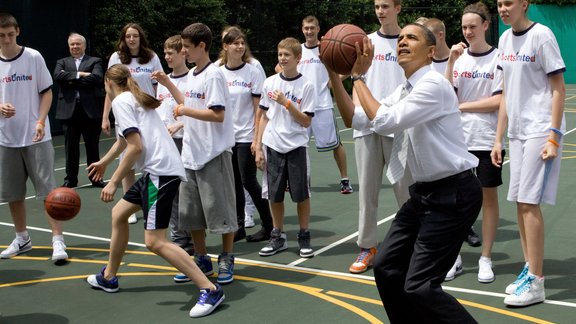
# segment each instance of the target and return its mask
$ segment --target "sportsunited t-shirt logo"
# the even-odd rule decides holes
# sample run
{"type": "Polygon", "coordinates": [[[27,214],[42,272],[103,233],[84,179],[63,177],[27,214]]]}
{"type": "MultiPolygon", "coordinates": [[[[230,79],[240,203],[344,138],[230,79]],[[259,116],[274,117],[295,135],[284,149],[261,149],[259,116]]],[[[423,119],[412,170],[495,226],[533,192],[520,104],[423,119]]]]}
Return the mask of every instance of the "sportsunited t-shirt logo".
{"type": "MultiPolygon", "coordinates": [[[[300,104],[302,100],[302,98],[297,98],[296,96],[292,95],[290,91],[289,91],[285,93],[284,92],[285,97],[289,100],[295,103],[300,104]]],[[[269,91],[267,94],[270,99],[273,100],[273,95],[274,95],[273,91],[269,91]]]]}
{"type": "Polygon", "coordinates": [[[0,83],[20,82],[31,81],[33,80],[33,76],[31,75],[27,75],[15,73],[14,74],[6,76],[0,78],[0,83]]]}
{"type": "Polygon", "coordinates": [[[171,93],[167,93],[165,94],[158,94],[158,99],[161,100],[173,98],[172,94],[171,93]]]}
{"type": "Polygon", "coordinates": [[[318,58],[311,58],[303,60],[302,60],[298,63],[299,65],[304,64],[322,64],[321,60],[318,58]]]}
{"type": "Polygon", "coordinates": [[[514,53],[516,54],[509,54],[501,53],[500,55],[501,61],[518,62],[528,62],[533,63],[537,60],[535,55],[530,56],[530,55],[521,54],[518,52],[514,53]]]}
{"type": "Polygon", "coordinates": [[[200,93],[192,91],[187,91],[186,90],[185,97],[189,98],[200,99],[205,99],[205,93],[200,93]]]}
{"type": "Polygon", "coordinates": [[[453,73],[453,78],[456,79],[459,77],[462,78],[471,79],[475,79],[479,78],[484,79],[488,79],[493,80],[494,78],[494,73],[475,71],[465,71],[459,72],[455,70],[453,73]]]}
{"type": "Polygon", "coordinates": [[[397,62],[397,56],[392,52],[388,52],[390,53],[382,54],[378,54],[374,56],[373,60],[382,61],[390,61],[397,62]]]}
{"type": "Polygon", "coordinates": [[[232,81],[227,81],[228,88],[229,87],[235,87],[250,88],[252,87],[252,83],[251,82],[247,82],[240,80],[234,80],[232,81]]]}
{"type": "Polygon", "coordinates": [[[133,73],[152,73],[153,71],[153,69],[149,67],[139,67],[141,66],[134,68],[129,68],[130,72],[133,73]]]}

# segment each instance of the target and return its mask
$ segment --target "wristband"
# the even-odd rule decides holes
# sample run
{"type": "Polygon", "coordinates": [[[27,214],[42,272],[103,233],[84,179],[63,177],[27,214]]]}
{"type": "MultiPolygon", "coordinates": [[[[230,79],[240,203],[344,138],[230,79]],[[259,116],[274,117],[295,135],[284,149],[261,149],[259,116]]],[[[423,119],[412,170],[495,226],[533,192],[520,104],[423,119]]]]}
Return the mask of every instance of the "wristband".
{"type": "Polygon", "coordinates": [[[178,104],[176,107],[176,114],[177,116],[181,116],[180,111],[183,107],[185,105],[181,104],[178,104]]]}
{"type": "Polygon", "coordinates": [[[45,121],[39,120],[38,119],[37,124],[39,124],[44,127],[45,125],[45,121]]]}
{"type": "Polygon", "coordinates": [[[563,137],[563,133],[558,129],[554,128],[550,128],[549,130],[554,132],[555,133],[560,137],[563,137]]]}
{"type": "Polygon", "coordinates": [[[548,142],[552,143],[552,144],[558,148],[560,147],[559,143],[552,139],[548,139],[548,142]]]}
{"type": "Polygon", "coordinates": [[[290,106],[291,101],[289,100],[287,100],[284,106],[286,106],[284,107],[288,110],[290,106]]]}

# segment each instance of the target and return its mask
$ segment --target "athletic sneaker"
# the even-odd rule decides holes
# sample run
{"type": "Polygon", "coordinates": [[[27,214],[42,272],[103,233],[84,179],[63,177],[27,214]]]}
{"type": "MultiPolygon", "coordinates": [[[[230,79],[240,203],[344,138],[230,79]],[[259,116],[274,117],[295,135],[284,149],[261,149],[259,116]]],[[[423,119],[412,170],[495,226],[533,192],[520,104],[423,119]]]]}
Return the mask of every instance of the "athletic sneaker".
{"type": "Polygon", "coordinates": [[[64,242],[64,241],[57,240],[53,242],[53,250],[52,259],[53,261],[57,261],[64,260],[68,258],[68,254],[66,252],[66,246],[64,242]]]}
{"type": "Polygon", "coordinates": [[[128,220],[129,225],[130,224],[136,224],[138,222],[138,218],[137,218],[136,214],[131,214],[128,220]]]}
{"type": "Polygon", "coordinates": [[[368,268],[372,265],[372,261],[377,252],[376,248],[374,247],[369,249],[361,248],[361,251],[354,262],[349,268],[349,272],[356,274],[362,273],[368,270],[368,268]]]}
{"type": "Polygon", "coordinates": [[[217,282],[220,284],[227,284],[232,282],[233,280],[234,260],[234,256],[230,254],[226,253],[222,253],[218,258],[218,273],[217,282]]]}
{"type": "Polygon", "coordinates": [[[353,189],[350,184],[349,181],[349,179],[343,179],[340,181],[341,189],[341,193],[344,194],[348,194],[353,193],[353,189]]]}
{"type": "Polygon", "coordinates": [[[447,274],[446,273],[445,281],[450,281],[455,279],[455,277],[462,273],[463,269],[461,255],[459,254],[454,264],[447,274]]]}
{"type": "Polygon", "coordinates": [[[518,286],[514,293],[507,296],[504,300],[504,304],[511,306],[528,306],[533,304],[542,302],[545,300],[544,277],[537,278],[535,275],[528,273],[525,277],[524,281],[518,286]]]}
{"type": "Polygon", "coordinates": [[[224,301],[225,297],[224,293],[221,287],[217,284],[215,284],[217,290],[201,289],[200,291],[200,295],[197,302],[194,307],[190,310],[189,317],[195,318],[204,316],[208,315],[212,312],[224,301]]]}
{"type": "Polygon", "coordinates": [[[262,248],[259,252],[259,256],[270,256],[287,249],[288,247],[287,242],[286,233],[282,232],[278,229],[274,228],[271,233],[270,239],[266,246],[262,248]]]}
{"type": "Polygon", "coordinates": [[[524,280],[526,276],[528,273],[529,267],[528,269],[528,264],[526,263],[515,281],[507,286],[505,290],[505,293],[510,295],[514,293],[518,287],[524,280]]]}
{"type": "Polygon", "coordinates": [[[252,235],[247,235],[246,237],[246,241],[249,242],[255,242],[266,241],[270,239],[271,235],[271,230],[264,227],[263,226],[260,230],[252,235]]]}
{"type": "MultiPolygon", "coordinates": [[[[204,274],[204,275],[209,276],[213,274],[213,269],[211,261],[211,258],[207,255],[195,255],[194,258],[196,264],[199,268],[204,274]]],[[[183,283],[191,281],[191,279],[184,274],[182,273],[178,273],[174,276],[173,280],[177,283],[183,283]]]]}
{"type": "Polygon", "coordinates": [[[114,293],[118,291],[119,287],[118,280],[116,276],[109,280],[104,279],[104,272],[107,267],[103,267],[100,273],[93,275],[89,275],[86,280],[93,288],[102,290],[109,293],[114,293]]]}
{"type": "Polygon", "coordinates": [[[253,215],[250,215],[246,214],[245,216],[244,225],[245,228],[251,228],[255,226],[255,224],[254,220],[253,215]]]}
{"type": "Polygon", "coordinates": [[[298,242],[299,248],[299,253],[300,257],[305,258],[310,258],[314,256],[314,252],[312,248],[311,247],[310,241],[311,237],[310,236],[310,232],[307,230],[303,230],[301,229],[297,235],[298,242]]]}
{"type": "Polygon", "coordinates": [[[478,276],[478,281],[481,283],[489,283],[494,281],[495,279],[494,273],[492,269],[492,264],[491,259],[483,256],[481,256],[478,262],[479,267],[478,276]]]}
{"type": "Polygon", "coordinates": [[[31,241],[30,237],[27,241],[23,242],[18,238],[15,238],[12,242],[5,250],[0,253],[0,258],[3,259],[8,259],[31,250],[32,248],[31,241]]]}

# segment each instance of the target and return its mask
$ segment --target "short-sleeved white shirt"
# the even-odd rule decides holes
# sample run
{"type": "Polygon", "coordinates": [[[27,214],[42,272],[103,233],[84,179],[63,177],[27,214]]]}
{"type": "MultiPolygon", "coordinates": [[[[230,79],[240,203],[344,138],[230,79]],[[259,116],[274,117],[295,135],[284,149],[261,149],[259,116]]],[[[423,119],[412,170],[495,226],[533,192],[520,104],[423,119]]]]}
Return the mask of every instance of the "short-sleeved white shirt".
{"type": "Polygon", "coordinates": [[[184,131],[182,157],[185,168],[193,170],[200,170],[214,158],[226,151],[230,152],[235,144],[232,114],[229,110],[229,93],[224,74],[216,65],[210,63],[199,72],[195,66],[188,74],[185,89],[185,107],[199,110],[214,109],[225,109],[224,122],[212,122],[199,120],[191,117],[182,116],[184,123],[184,131]]]}
{"type": "MultiPolygon", "coordinates": [[[[489,51],[482,53],[472,53],[469,49],[462,54],[455,62],[453,72],[453,82],[460,103],[476,101],[487,98],[497,94],[502,93],[502,72],[497,68],[499,59],[499,52],[497,48],[493,47],[489,51]]],[[[486,113],[470,112],[462,112],[461,117],[463,125],[465,140],[469,150],[474,151],[484,151],[491,150],[495,141],[496,131],[498,119],[498,110],[486,113]]]]}
{"type": "Polygon", "coordinates": [[[393,132],[406,130],[410,139],[407,154],[407,164],[415,181],[428,182],[438,180],[468,170],[478,165],[478,159],[468,152],[464,139],[457,99],[453,88],[444,75],[432,70],[430,65],[426,65],[412,74],[408,80],[413,87],[412,91],[401,100],[402,85],[398,87],[394,93],[382,101],[382,105],[378,110],[373,122],[376,132],[383,135],[393,132]]]}
{"type": "Polygon", "coordinates": [[[298,110],[312,116],[314,115],[315,107],[314,88],[311,82],[300,74],[294,78],[285,78],[281,72],[266,79],[263,85],[260,107],[266,111],[266,116],[269,120],[263,134],[262,143],[280,153],[287,153],[299,147],[307,147],[309,139],[307,128],[303,126],[294,119],[286,108],[276,102],[271,98],[274,91],[279,90],[287,97],[298,110]]]}
{"type": "MultiPolygon", "coordinates": [[[[366,84],[375,99],[380,101],[390,95],[399,85],[403,84],[406,80],[404,71],[398,63],[397,50],[398,35],[385,35],[377,31],[368,35],[374,47],[374,56],[372,64],[366,74],[366,84]]],[[[355,138],[370,134],[374,132],[362,107],[356,107],[353,118],[353,128],[354,126],[353,137],[355,138]]]]}
{"type": "MultiPolygon", "coordinates": [[[[21,52],[15,57],[9,60],[0,59],[0,103],[11,103],[16,109],[15,115],[9,118],[0,117],[0,145],[6,147],[25,147],[37,143],[32,141],[35,133],[36,124],[39,119],[40,101],[40,95],[49,90],[52,85],[52,77],[46,66],[44,59],[38,51],[30,48],[22,47],[21,52]]],[[[45,123],[45,134],[41,142],[51,141],[50,123],[47,117],[45,123]]]]}
{"type": "Polygon", "coordinates": [[[140,106],[131,92],[127,91],[116,96],[112,102],[112,109],[118,125],[118,134],[123,137],[132,132],[137,131],[140,135],[143,147],[143,151],[139,159],[136,164],[136,167],[141,170],[157,176],[177,176],[184,181],[186,181],[185,171],[177,148],[160,117],[153,109],[147,109],[140,106]]]}
{"type": "MultiPolygon", "coordinates": [[[[156,94],[156,98],[162,101],[161,106],[156,109],[156,111],[159,115],[166,126],[173,125],[176,121],[173,114],[173,111],[177,104],[177,103],[173,96],[167,88],[160,84],[158,84],[156,94]]],[[[175,86],[184,94],[188,71],[184,74],[176,76],[172,74],[169,75],[170,79],[175,86]]],[[[183,128],[178,131],[171,136],[174,138],[183,138],[183,128]]]]}
{"type": "Polygon", "coordinates": [[[254,138],[254,124],[255,114],[253,101],[253,97],[261,97],[262,84],[264,80],[264,76],[257,68],[250,64],[243,63],[241,66],[231,69],[224,65],[220,66],[226,80],[230,96],[230,106],[227,112],[232,113],[234,126],[235,140],[238,143],[251,143],[254,138]]]}
{"type": "MultiPolygon", "coordinates": [[[[142,64],[138,63],[139,57],[133,57],[130,63],[126,65],[129,69],[133,78],[134,78],[142,90],[152,96],[155,96],[155,91],[154,86],[158,83],[151,78],[151,74],[155,71],[162,71],[163,69],[160,61],[157,55],[154,53],[151,60],[147,64],[142,64]]],[[[122,64],[119,57],[118,52],[114,52],[111,56],[109,61],[108,68],[115,64],[122,64]]]]}
{"type": "MultiPolygon", "coordinates": [[[[500,63],[504,76],[504,92],[506,103],[506,109],[508,117],[508,137],[523,140],[531,138],[548,136],[551,125],[551,119],[552,91],[549,76],[558,73],[563,73],[566,69],[555,36],[549,28],[539,23],[535,23],[525,31],[517,33],[508,28],[499,39],[500,63]]],[[[565,119],[563,115],[561,130],[565,130],[565,119]]]]}
{"type": "Polygon", "coordinates": [[[329,78],[328,73],[324,65],[319,58],[319,46],[307,47],[305,43],[301,44],[302,52],[302,57],[297,66],[298,72],[300,73],[313,84],[315,91],[316,105],[315,109],[316,111],[320,110],[333,109],[333,102],[329,87],[328,88],[329,78]]]}
{"type": "Polygon", "coordinates": [[[431,69],[442,74],[444,74],[448,64],[448,58],[440,60],[432,59],[431,69]]]}

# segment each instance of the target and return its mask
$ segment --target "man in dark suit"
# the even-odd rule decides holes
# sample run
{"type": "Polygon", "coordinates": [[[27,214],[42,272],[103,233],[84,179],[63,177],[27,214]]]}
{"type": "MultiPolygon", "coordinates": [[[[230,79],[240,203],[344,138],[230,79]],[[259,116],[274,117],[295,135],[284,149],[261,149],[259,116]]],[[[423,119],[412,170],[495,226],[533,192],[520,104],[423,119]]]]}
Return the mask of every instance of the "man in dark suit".
{"type": "MultiPolygon", "coordinates": [[[[80,154],[79,147],[81,134],[85,143],[87,159],[87,165],[99,161],[99,138],[101,131],[101,125],[103,109],[102,93],[103,75],[103,66],[102,59],[85,55],[86,41],[82,35],[73,32],[68,39],[68,43],[71,56],[58,60],[54,72],[54,78],[59,86],[57,109],[55,118],[62,121],[65,138],[66,168],[66,177],[62,186],[72,188],[78,185],[79,160],[80,154]]],[[[91,181],[93,186],[104,187],[103,181],[91,181]]]]}

